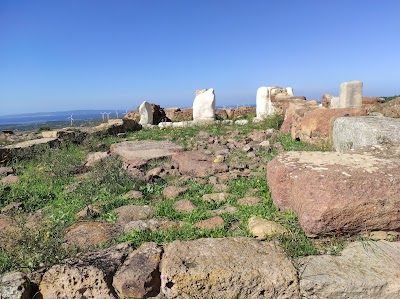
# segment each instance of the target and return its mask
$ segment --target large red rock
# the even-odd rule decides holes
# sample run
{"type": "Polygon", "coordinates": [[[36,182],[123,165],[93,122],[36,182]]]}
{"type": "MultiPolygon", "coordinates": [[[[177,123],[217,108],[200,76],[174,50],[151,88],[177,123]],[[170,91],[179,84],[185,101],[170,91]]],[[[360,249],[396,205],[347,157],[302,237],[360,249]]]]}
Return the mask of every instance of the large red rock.
{"type": "Polygon", "coordinates": [[[281,210],[294,210],[298,215],[300,224],[307,233],[312,234],[339,233],[343,232],[354,233],[369,230],[395,230],[400,229],[400,170],[400,146],[394,146],[383,149],[374,148],[358,150],[340,154],[335,152],[289,152],[283,153],[274,158],[267,166],[267,179],[273,201],[281,210]]]}
{"type": "Polygon", "coordinates": [[[332,127],[332,123],[336,118],[346,116],[363,116],[367,115],[366,109],[362,108],[345,108],[329,109],[322,107],[308,111],[306,111],[300,121],[300,124],[297,131],[291,132],[293,138],[298,138],[302,141],[314,144],[330,144],[330,134],[332,127]]]}

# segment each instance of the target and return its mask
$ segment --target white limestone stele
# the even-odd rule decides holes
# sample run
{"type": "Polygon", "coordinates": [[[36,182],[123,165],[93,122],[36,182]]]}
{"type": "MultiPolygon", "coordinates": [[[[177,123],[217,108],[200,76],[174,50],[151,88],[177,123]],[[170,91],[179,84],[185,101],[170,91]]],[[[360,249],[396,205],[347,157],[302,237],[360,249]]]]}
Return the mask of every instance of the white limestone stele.
{"type": "Polygon", "coordinates": [[[152,125],[153,123],[153,111],[152,111],[150,103],[149,103],[146,101],[145,101],[139,106],[140,119],[139,123],[142,125],[148,125],[148,124],[152,125]]]}
{"type": "Polygon", "coordinates": [[[257,90],[256,101],[256,118],[259,119],[263,119],[269,115],[273,114],[275,111],[270,98],[271,94],[271,87],[261,87],[257,90]]]}
{"type": "Polygon", "coordinates": [[[210,88],[212,89],[208,89],[202,93],[198,94],[195,98],[193,104],[193,120],[196,122],[211,122],[215,120],[215,107],[216,101],[214,91],[214,89],[210,88]]]}

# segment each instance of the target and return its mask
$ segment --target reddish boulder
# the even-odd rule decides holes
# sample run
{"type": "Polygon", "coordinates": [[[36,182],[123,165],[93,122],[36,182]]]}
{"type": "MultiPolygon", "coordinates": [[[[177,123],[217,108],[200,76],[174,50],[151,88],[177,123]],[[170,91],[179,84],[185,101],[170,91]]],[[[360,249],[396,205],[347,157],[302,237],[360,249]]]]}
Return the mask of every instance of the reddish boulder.
{"type": "Polygon", "coordinates": [[[300,121],[300,125],[297,132],[292,132],[292,138],[298,138],[302,141],[314,144],[330,144],[329,140],[333,122],[336,118],[346,116],[364,116],[368,114],[364,108],[345,108],[329,109],[321,107],[321,108],[310,110],[312,111],[306,111],[300,121]]]}
{"type": "Polygon", "coordinates": [[[367,230],[400,230],[400,183],[400,171],[400,146],[381,149],[373,148],[369,149],[363,148],[359,150],[341,154],[334,152],[288,152],[280,154],[267,164],[267,180],[273,201],[281,210],[294,210],[298,215],[300,224],[308,234],[345,233],[355,233],[367,230]]]}

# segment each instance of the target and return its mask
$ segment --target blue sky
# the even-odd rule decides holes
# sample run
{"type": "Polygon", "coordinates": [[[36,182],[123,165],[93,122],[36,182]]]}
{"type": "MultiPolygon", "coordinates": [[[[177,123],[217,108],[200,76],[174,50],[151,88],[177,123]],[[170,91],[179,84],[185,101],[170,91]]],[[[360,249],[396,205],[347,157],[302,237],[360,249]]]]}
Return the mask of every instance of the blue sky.
{"type": "Polygon", "coordinates": [[[338,94],[341,81],[363,80],[365,96],[380,96],[400,94],[400,1],[338,0],[333,1],[309,0],[297,1],[237,0],[153,0],[92,0],[44,1],[0,0],[0,115],[45,111],[57,111],[79,109],[134,109],[144,100],[159,104],[163,107],[191,107],[196,89],[214,88],[218,106],[255,103],[256,89],[261,86],[292,86],[296,95],[305,95],[309,99],[320,99],[323,93],[338,94]]]}

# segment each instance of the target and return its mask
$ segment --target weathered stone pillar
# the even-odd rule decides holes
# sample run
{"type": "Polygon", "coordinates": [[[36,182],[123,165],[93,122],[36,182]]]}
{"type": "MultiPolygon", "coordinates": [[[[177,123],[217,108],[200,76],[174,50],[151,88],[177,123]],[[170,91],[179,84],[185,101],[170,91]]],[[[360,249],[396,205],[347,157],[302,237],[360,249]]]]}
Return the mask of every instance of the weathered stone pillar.
{"type": "Polygon", "coordinates": [[[216,101],[214,92],[213,88],[205,90],[200,90],[196,91],[196,96],[193,103],[193,120],[196,122],[211,122],[215,120],[215,107],[216,101]]]}
{"type": "Polygon", "coordinates": [[[150,103],[149,103],[146,101],[145,101],[139,106],[140,119],[139,123],[142,125],[151,124],[153,124],[153,112],[150,103]]]}
{"type": "Polygon", "coordinates": [[[350,82],[343,82],[340,86],[339,108],[359,107],[362,107],[362,91],[363,85],[362,81],[352,81],[350,82]]]}
{"type": "Polygon", "coordinates": [[[270,99],[271,93],[271,87],[261,87],[257,90],[256,101],[256,118],[258,119],[262,119],[274,113],[276,111],[275,110],[270,99]]]}

